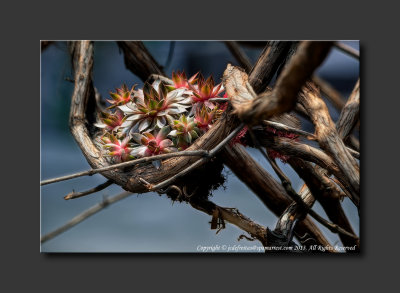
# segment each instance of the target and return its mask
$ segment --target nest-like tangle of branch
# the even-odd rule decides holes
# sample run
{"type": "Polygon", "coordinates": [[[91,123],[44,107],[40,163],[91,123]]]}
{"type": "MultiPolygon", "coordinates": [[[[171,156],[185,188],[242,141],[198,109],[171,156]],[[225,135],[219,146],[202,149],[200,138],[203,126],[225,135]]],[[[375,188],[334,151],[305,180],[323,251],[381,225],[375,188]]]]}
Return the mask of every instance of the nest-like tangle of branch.
{"type": "MultiPolygon", "coordinates": [[[[184,156],[186,157],[175,157],[163,160],[161,165],[158,169],[152,163],[144,163],[118,169],[101,172],[101,174],[126,190],[135,193],[141,193],[151,191],[164,191],[174,200],[186,200],[192,196],[208,197],[211,192],[223,184],[225,180],[222,174],[223,164],[218,157],[208,158],[184,156]],[[167,190],[172,183],[184,191],[184,196],[176,196],[180,194],[172,189],[167,190]],[[197,162],[196,168],[187,173],[183,172],[197,162]],[[167,181],[173,176],[177,178],[173,182],[167,181]],[[165,181],[169,182],[165,186],[161,186],[165,181]],[[177,177],[177,173],[182,176],[177,177]]],[[[75,44],[72,51],[73,55],[75,72],[75,87],[72,98],[70,122],[71,131],[90,165],[95,169],[111,165],[109,159],[104,154],[98,143],[99,133],[93,126],[99,108],[96,101],[96,95],[92,80],[93,54],[93,44],[89,42],[80,42],[75,44]]],[[[186,149],[187,151],[200,150],[211,151],[239,125],[239,121],[232,115],[226,115],[228,110],[214,123],[211,128],[186,149]]],[[[224,80],[229,72],[225,71],[224,80]]]]}

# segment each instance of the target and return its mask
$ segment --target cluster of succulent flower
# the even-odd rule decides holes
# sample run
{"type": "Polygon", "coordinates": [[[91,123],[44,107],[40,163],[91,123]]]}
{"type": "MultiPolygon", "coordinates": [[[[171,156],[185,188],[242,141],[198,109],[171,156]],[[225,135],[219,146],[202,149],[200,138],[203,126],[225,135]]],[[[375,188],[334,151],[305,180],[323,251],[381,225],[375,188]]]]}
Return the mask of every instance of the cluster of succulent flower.
{"type": "Polygon", "coordinates": [[[110,93],[111,99],[107,100],[110,104],[108,111],[101,113],[95,126],[104,129],[100,139],[105,155],[110,157],[113,162],[122,162],[136,158],[156,155],[183,150],[190,146],[196,139],[210,129],[217,118],[224,109],[224,103],[212,102],[212,98],[221,98],[220,94],[224,91],[222,84],[216,85],[212,76],[206,79],[199,72],[187,80],[185,72],[172,72],[172,84],[166,84],[157,78],[152,84],[145,82],[143,89],[129,88],[125,85],[110,93]]]}

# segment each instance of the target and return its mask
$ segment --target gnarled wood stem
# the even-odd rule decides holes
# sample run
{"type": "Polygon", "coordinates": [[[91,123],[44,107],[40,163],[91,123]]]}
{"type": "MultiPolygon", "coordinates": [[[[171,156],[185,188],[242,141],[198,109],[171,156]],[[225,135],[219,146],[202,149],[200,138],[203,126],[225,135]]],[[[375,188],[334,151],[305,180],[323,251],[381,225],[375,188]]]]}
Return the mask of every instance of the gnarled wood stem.
{"type": "Polygon", "coordinates": [[[308,85],[303,88],[303,90],[299,96],[299,102],[304,106],[315,127],[315,134],[322,149],[324,149],[332,158],[344,176],[342,177],[347,181],[347,185],[352,196],[355,200],[359,201],[359,167],[356,161],[346,148],[336,129],[336,127],[331,118],[327,107],[322,99],[318,90],[313,83],[308,83],[308,85]]]}

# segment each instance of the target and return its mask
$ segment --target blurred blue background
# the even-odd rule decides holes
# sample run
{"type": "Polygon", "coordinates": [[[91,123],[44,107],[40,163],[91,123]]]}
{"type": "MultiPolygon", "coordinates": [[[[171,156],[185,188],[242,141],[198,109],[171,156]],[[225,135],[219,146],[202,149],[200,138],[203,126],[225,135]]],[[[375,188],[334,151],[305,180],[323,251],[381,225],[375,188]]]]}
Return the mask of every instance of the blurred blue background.
{"type": "MultiPolygon", "coordinates": [[[[209,228],[211,217],[190,207],[184,203],[173,203],[165,196],[160,196],[155,192],[131,196],[103,210],[71,229],[41,245],[41,252],[197,252],[197,246],[224,245],[260,245],[246,240],[237,241],[238,236],[243,234],[241,230],[229,224],[217,234],[209,228]]],[[[69,107],[74,84],[66,80],[73,77],[71,63],[66,42],[56,42],[45,50],[41,55],[41,180],[91,169],[69,132],[68,123],[69,107]]],[[[112,186],[98,193],[73,200],[66,201],[62,198],[72,190],[83,191],[104,182],[105,178],[99,175],[88,177],[82,177],[41,187],[41,235],[49,233],[83,211],[101,201],[104,196],[110,196],[123,191],[119,186],[112,186]]],[[[227,63],[238,64],[223,42],[211,41],[177,41],[175,45],[173,57],[165,71],[170,77],[172,70],[183,70],[190,75],[200,71],[206,76],[212,73],[216,80],[220,80],[227,63]]],[[[112,91],[124,83],[128,85],[143,84],[140,79],[125,68],[123,56],[115,42],[100,41],[95,43],[94,84],[104,98],[112,91]]],[[[237,179],[226,167],[224,171],[227,176],[226,189],[219,188],[210,199],[221,206],[238,208],[242,213],[259,223],[271,228],[275,226],[277,219],[248,188],[237,179]]],[[[317,74],[326,80],[346,97],[350,94],[359,75],[359,61],[333,48],[322,66],[317,70],[317,74]]],[[[161,66],[166,64],[170,48],[171,41],[145,41],[145,45],[161,66]]],[[[345,198],[343,207],[358,235],[359,231],[358,214],[352,203],[345,198]]],[[[300,189],[302,182],[291,168],[284,164],[280,164],[284,172],[290,176],[294,189],[300,189]]],[[[274,172],[257,151],[253,149],[248,150],[276,179],[274,172]]],[[[263,49],[243,47],[253,63],[263,49]]],[[[338,237],[320,226],[332,244],[338,244],[338,237]]],[[[339,114],[328,102],[328,106],[333,119],[337,119],[339,114]]],[[[359,49],[359,41],[345,41],[354,48],[359,49]]],[[[325,216],[323,211],[317,203],[313,209],[325,216]]]]}

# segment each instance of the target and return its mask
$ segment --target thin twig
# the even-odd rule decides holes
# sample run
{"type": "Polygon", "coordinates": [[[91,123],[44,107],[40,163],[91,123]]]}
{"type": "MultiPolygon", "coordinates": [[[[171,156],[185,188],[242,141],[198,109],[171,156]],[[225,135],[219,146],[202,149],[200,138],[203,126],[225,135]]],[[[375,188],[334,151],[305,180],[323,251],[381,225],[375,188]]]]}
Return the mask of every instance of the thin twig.
{"type": "Polygon", "coordinates": [[[106,198],[101,202],[91,207],[75,217],[65,224],[53,231],[41,237],[40,242],[43,243],[51,239],[80,223],[89,217],[93,215],[102,210],[108,206],[129,196],[133,193],[126,191],[119,194],[109,198],[106,198]]]}
{"type": "Polygon", "coordinates": [[[81,197],[98,192],[99,191],[103,190],[114,183],[113,182],[112,180],[107,180],[107,181],[95,187],[83,192],[76,192],[74,191],[68,194],[63,198],[66,200],[68,200],[77,198],[81,197]]]}
{"type": "Polygon", "coordinates": [[[345,235],[354,239],[358,240],[359,238],[355,235],[347,231],[338,225],[330,222],[325,219],[315,212],[314,210],[310,209],[308,212],[309,214],[321,224],[327,228],[332,232],[335,233],[339,233],[343,235],[345,235]]]}
{"type": "MultiPolygon", "coordinates": [[[[217,209],[220,213],[220,217],[245,231],[262,242],[262,243],[266,243],[266,228],[254,222],[242,214],[236,209],[226,208],[218,206],[211,202],[194,200],[190,202],[194,208],[209,214],[213,215],[213,210],[217,209]]],[[[102,210],[112,204],[124,199],[133,194],[130,192],[126,192],[126,191],[112,197],[104,199],[102,202],[95,205],[86,210],[55,230],[41,237],[40,241],[43,243],[57,236],[102,210]]]]}
{"type": "Polygon", "coordinates": [[[343,52],[357,59],[361,58],[360,57],[360,55],[359,51],[341,42],[336,42],[335,41],[334,46],[343,52]]]}
{"type": "Polygon", "coordinates": [[[227,98],[212,98],[207,101],[218,102],[226,102],[230,103],[230,100],[227,98]]]}
{"type": "Polygon", "coordinates": [[[297,128],[291,127],[287,125],[281,123],[268,120],[264,120],[262,123],[266,126],[269,126],[277,130],[281,130],[292,133],[304,136],[310,140],[316,140],[316,138],[314,134],[307,132],[297,128]]]}
{"type": "Polygon", "coordinates": [[[158,155],[149,157],[146,157],[134,160],[116,164],[110,165],[106,167],[84,171],[68,175],[50,179],[44,180],[40,183],[41,186],[53,183],[67,180],[79,177],[86,176],[91,176],[98,173],[105,171],[112,170],[118,168],[122,168],[146,162],[165,159],[174,157],[189,156],[208,156],[211,154],[207,151],[203,150],[198,150],[194,151],[184,151],[172,153],[158,155]]]}
{"type": "Polygon", "coordinates": [[[270,159],[268,155],[261,146],[260,142],[258,140],[251,129],[249,129],[249,132],[252,139],[256,147],[270,164],[281,181],[283,186],[287,192],[292,198],[295,202],[302,206],[306,209],[305,203],[303,201],[300,196],[296,193],[292,187],[290,182],[287,176],[283,173],[274,160],[270,159]],[[294,196],[295,193],[298,196],[294,196]]]}
{"type": "Polygon", "coordinates": [[[354,158],[360,159],[360,153],[355,150],[354,150],[351,148],[347,146],[345,146],[345,147],[354,158]]]}

